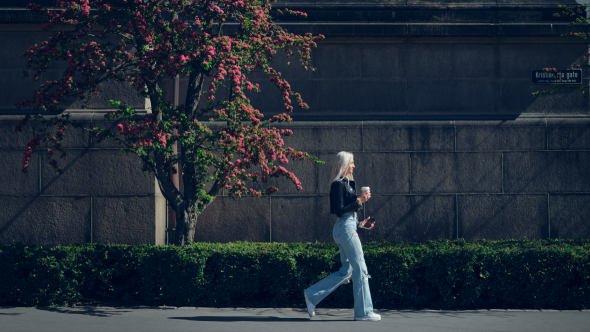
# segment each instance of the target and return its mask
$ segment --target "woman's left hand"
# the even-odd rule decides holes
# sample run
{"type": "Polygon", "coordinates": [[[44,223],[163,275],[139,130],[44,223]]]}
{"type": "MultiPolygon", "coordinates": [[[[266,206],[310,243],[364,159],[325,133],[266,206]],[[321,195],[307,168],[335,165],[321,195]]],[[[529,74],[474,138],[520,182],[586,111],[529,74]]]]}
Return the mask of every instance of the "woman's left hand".
{"type": "Polygon", "coordinates": [[[375,222],[372,222],[370,226],[368,227],[363,226],[372,218],[368,217],[359,224],[359,227],[365,229],[372,229],[374,226],[375,222]]]}

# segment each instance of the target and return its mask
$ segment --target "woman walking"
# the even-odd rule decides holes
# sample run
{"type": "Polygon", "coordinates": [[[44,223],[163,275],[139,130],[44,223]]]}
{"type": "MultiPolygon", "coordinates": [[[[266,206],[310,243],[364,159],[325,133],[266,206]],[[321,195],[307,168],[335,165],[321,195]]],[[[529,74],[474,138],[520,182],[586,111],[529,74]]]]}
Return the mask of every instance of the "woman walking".
{"type": "Polygon", "coordinates": [[[352,153],[342,151],[337,154],[331,171],[330,196],[330,214],[336,214],[337,220],[333,230],[333,237],[339,248],[342,265],[341,269],[303,291],[309,315],[313,318],[315,306],[327,296],[341,285],[347,283],[352,279],[354,298],[354,320],[361,321],[379,321],[382,317],[374,312],[368,283],[369,275],[366,266],[360,240],[357,231],[357,227],[368,229],[373,228],[374,222],[368,227],[364,227],[370,217],[359,223],[357,217],[357,212],[362,210],[362,206],[371,196],[368,190],[357,197],[355,184],[352,174],[355,167],[352,153]]]}

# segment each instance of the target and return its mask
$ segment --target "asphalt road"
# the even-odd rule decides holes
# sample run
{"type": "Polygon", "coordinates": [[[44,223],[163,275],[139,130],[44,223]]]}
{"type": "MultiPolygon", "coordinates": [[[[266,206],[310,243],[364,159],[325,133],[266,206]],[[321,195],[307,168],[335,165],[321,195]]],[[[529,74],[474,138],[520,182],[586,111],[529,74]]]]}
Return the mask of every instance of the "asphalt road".
{"type": "Polygon", "coordinates": [[[364,332],[377,331],[435,331],[439,332],[454,331],[531,331],[539,332],[548,331],[590,331],[590,311],[520,310],[448,311],[376,310],[382,317],[381,322],[353,322],[353,311],[348,309],[318,309],[314,318],[310,319],[306,312],[301,309],[194,308],[190,307],[140,307],[136,308],[126,307],[120,308],[106,307],[50,308],[11,307],[0,307],[0,332],[34,332],[105,331],[109,332],[128,331],[154,332],[171,331],[238,331],[242,332],[277,331],[312,331],[331,332],[360,331],[364,332]]]}

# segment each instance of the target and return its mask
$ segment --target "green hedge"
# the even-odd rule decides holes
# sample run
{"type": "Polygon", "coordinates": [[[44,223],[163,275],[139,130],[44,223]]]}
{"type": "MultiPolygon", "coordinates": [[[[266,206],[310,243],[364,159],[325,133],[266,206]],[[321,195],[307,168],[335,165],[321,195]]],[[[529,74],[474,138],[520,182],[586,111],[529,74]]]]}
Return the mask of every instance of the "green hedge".
{"type": "MultiPolygon", "coordinates": [[[[0,305],[33,306],[72,305],[81,300],[111,300],[148,305],[194,306],[207,307],[300,307],[303,303],[303,289],[338,269],[340,265],[337,245],[318,243],[258,243],[239,242],[224,244],[198,243],[187,247],[164,246],[77,245],[48,248],[18,244],[0,246],[0,305]]],[[[590,309],[590,240],[488,241],[469,242],[457,240],[417,244],[374,242],[364,244],[366,262],[371,275],[370,286],[375,308],[420,308],[443,309],[500,308],[590,309]]],[[[323,301],[318,307],[350,308],[353,303],[351,285],[344,285],[323,301]]]]}

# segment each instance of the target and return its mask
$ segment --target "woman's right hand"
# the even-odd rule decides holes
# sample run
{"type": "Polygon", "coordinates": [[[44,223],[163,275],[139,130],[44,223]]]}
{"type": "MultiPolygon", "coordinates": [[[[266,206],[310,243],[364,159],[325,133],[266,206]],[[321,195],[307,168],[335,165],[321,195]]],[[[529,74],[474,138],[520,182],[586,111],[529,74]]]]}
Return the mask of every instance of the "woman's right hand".
{"type": "Polygon", "coordinates": [[[368,201],[371,196],[370,191],[366,191],[366,192],[360,195],[359,198],[359,199],[363,204],[367,201],[368,201]]]}

